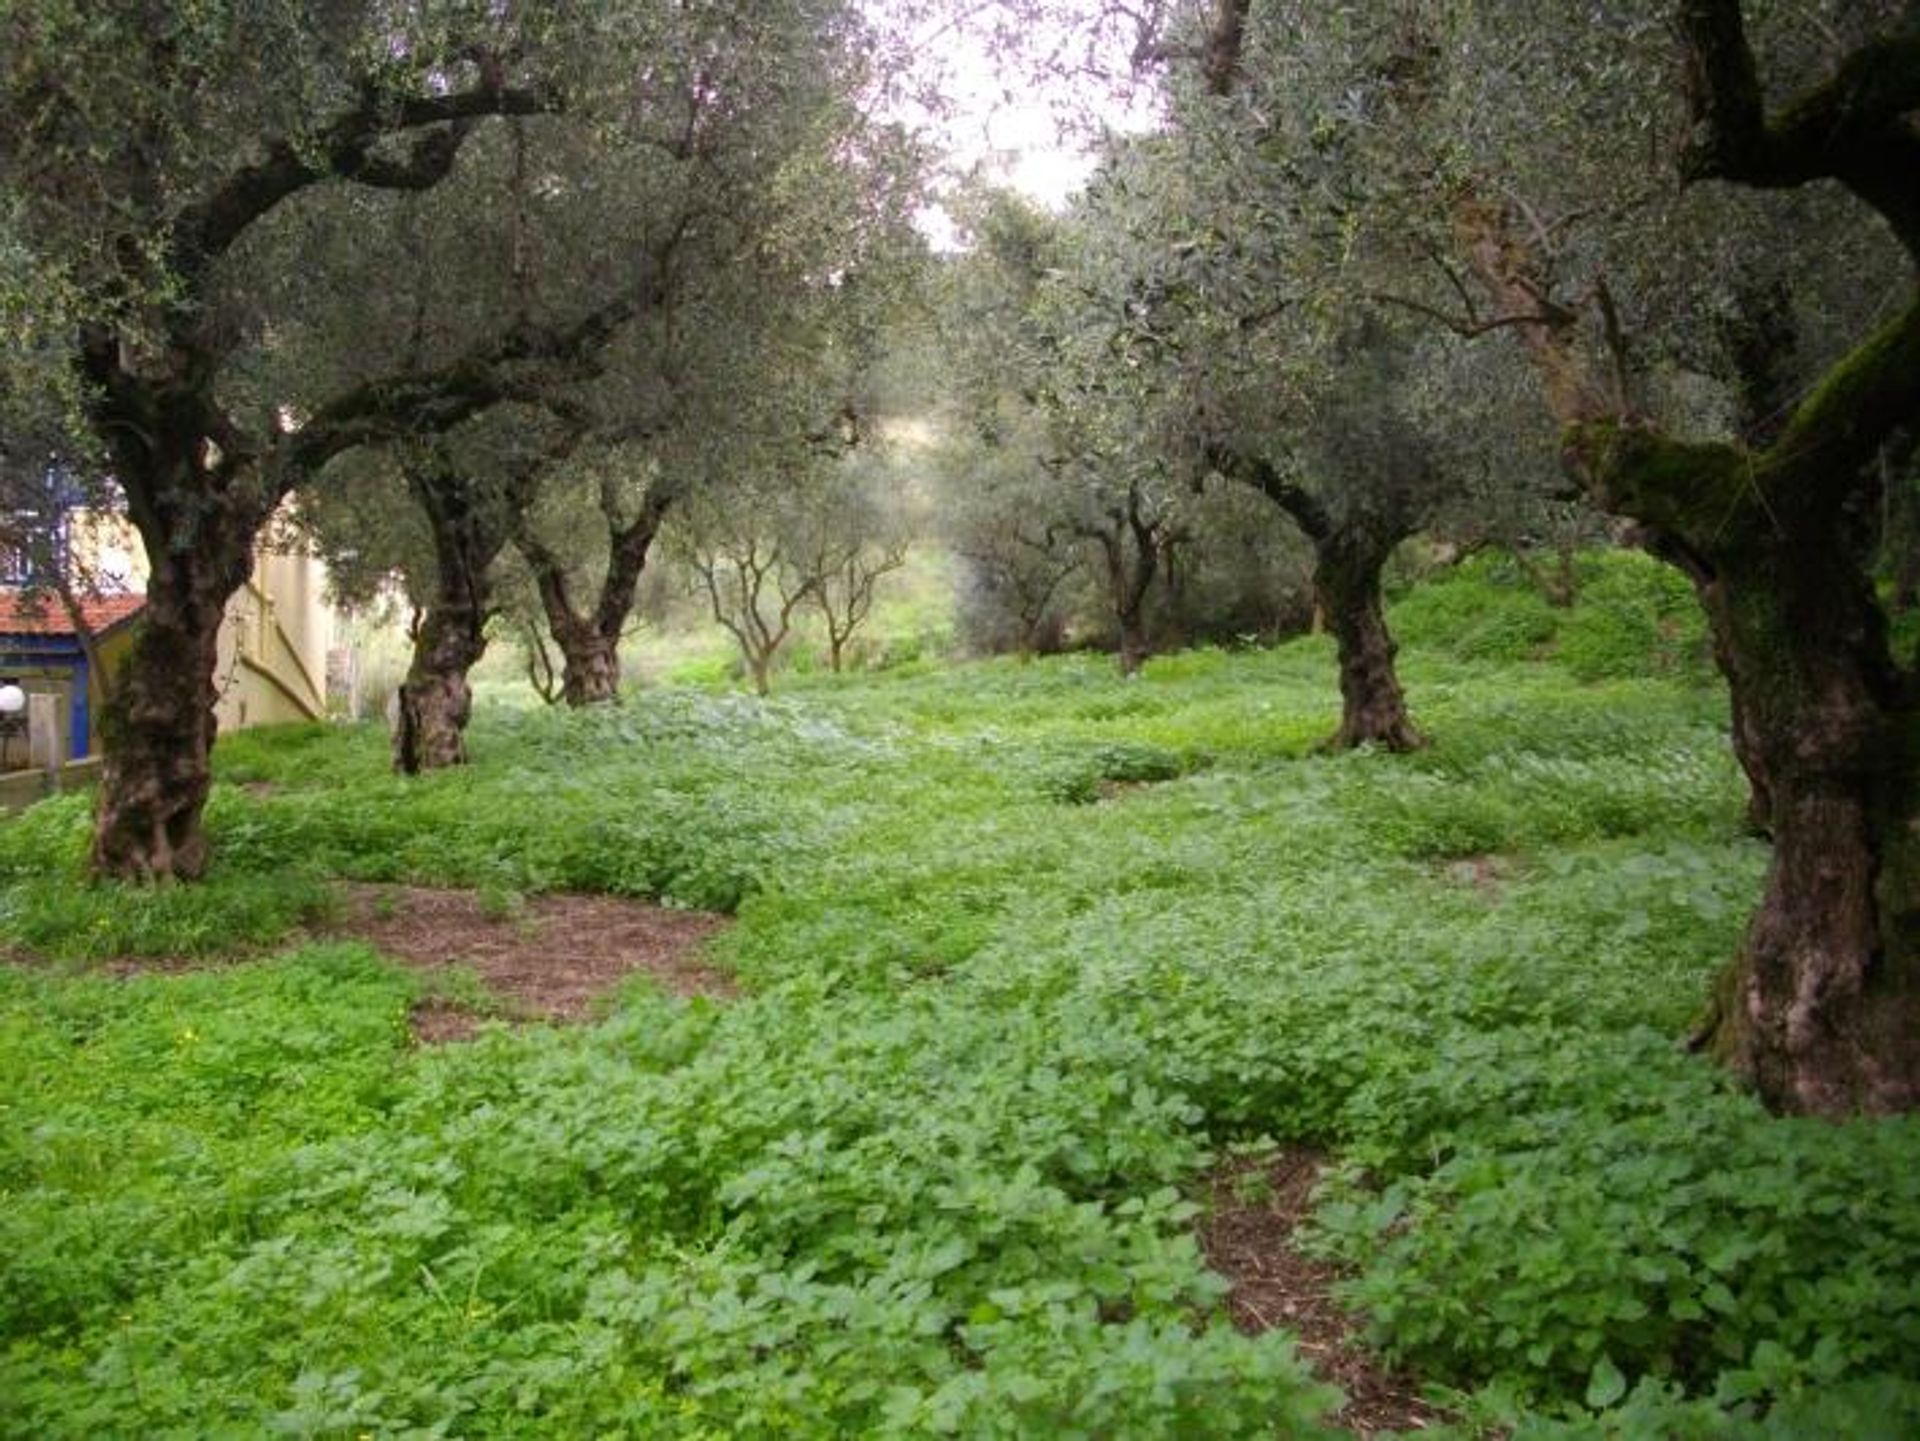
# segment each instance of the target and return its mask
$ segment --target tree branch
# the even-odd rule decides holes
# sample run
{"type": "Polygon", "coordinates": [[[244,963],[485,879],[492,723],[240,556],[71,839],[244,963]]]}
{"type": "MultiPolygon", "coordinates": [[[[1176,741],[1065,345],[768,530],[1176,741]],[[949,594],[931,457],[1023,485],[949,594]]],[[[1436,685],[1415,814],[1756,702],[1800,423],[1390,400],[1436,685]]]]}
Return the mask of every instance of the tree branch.
{"type": "Polygon", "coordinates": [[[542,86],[511,88],[490,77],[469,91],[394,100],[366,85],[360,104],[330,124],[308,144],[282,138],[271,143],[263,160],[234,172],[213,193],[181,214],[173,227],[172,258],[175,270],[192,280],[225,253],[247,229],[290,196],[334,176],[384,188],[427,189],[446,177],[475,120],[488,115],[527,115],[557,112],[561,103],[556,93],[542,86]],[[384,159],[373,152],[381,138],[424,129],[406,162],[384,159]]]}
{"type": "Polygon", "coordinates": [[[1760,188],[1794,188],[1825,177],[1839,180],[1886,219],[1917,263],[1920,256],[1920,137],[1908,118],[1920,105],[1920,16],[1911,5],[1889,32],[1859,46],[1844,58],[1829,79],[1800,95],[1771,120],[1767,117],[1755,60],[1746,36],[1739,0],[1683,0],[1679,25],[1687,52],[1690,106],[1695,129],[1681,167],[1686,180],[1716,178],[1760,188]]]}
{"type": "Polygon", "coordinates": [[[1332,517],[1318,498],[1303,488],[1285,479],[1270,462],[1260,457],[1250,456],[1213,444],[1205,452],[1206,464],[1221,475],[1260,491],[1286,512],[1315,544],[1329,540],[1336,529],[1332,517]]]}
{"type": "Polygon", "coordinates": [[[600,352],[622,325],[658,299],[658,284],[651,267],[639,283],[571,324],[514,330],[483,349],[437,369],[389,376],[358,386],[333,399],[283,442],[277,481],[283,494],[335,456],[357,446],[393,439],[398,433],[443,432],[494,405],[514,401],[545,407],[577,430],[586,426],[585,410],[555,393],[558,386],[591,378],[602,369],[600,352]],[[554,372],[528,374],[514,367],[544,363],[557,367],[554,372]]]}
{"type": "Polygon", "coordinates": [[[1368,292],[1368,298],[1376,302],[1401,307],[1436,321],[1461,338],[1476,338],[1503,328],[1515,326],[1564,324],[1568,317],[1557,308],[1525,313],[1501,315],[1485,319],[1471,313],[1464,317],[1452,315],[1441,309],[1418,300],[1388,292],[1368,292]]]}
{"type": "Polygon", "coordinates": [[[1844,499],[1864,485],[1867,466],[1894,430],[1920,413],[1920,300],[1916,301],[1835,366],[1796,411],[1775,443],[1760,456],[1759,471],[1770,496],[1779,495],[1788,500],[1801,491],[1832,502],[1844,499]]]}

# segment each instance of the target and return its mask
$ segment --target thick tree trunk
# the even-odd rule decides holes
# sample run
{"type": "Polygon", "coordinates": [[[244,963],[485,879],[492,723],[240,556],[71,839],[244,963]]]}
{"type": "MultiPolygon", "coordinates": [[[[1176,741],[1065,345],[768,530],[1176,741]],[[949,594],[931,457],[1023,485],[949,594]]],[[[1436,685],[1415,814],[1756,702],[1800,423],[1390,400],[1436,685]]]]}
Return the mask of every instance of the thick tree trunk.
{"type": "MultiPolygon", "coordinates": [[[[1893,659],[1858,529],[1874,495],[1866,470],[1920,403],[1920,298],[1857,344],[1758,445],[1686,444],[1661,436],[1622,385],[1598,387],[1575,333],[1578,309],[1546,308],[1520,224],[1490,208],[1467,206],[1460,215],[1468,260],[1542,374],[1551,410],[1566,428],[1564,454],[1600,505],[1662,531],[1719,590],[1704,592],[1735,705],[1736,744],[1750,775],[1762,786],[1775,846],[1762,897],[1737,957],[1723,975],[1698,1042],[1743,1074],[1774,1109],[1832,1116],[1920,1110],[1920,678],[1893,659]]],[[[1687,52],[1692,134],[1682,175],[1774,189],[1836,179],[1878,212],[1912,257],[1920,261],[1920,193],[1911,182],[1920,158],[1909,85],[1862,79],[1900,74],[1894,31],[1862,44],[1823,81],[1772,114],[1735,0],[1689,0],[1675,9],[1687,52]]],[[[1610,313],[1608,342],[1620,379],[1627,369],[1610,313]]]]}
{"type": "Polygon", "coordinates": [[[618,701],[620,682],[619,637],[634,606],[638,585],[659,528],[679,491],[662,485],[649,494],[638,519],[623,527],[609,530],[609,562],[596,602],[590,611],[575,605],[565,562],[527,531],[515,536],[515,542],[534,575],[551,634],[562,655],[561,697],[572,708],[618,701]]]}
{"type": "Polygon", "coordinates": [[[485,652],[484,615],[468,605],[443,599],[430,607],[421,623],[409,671],[398,696],[399,713],[393,739],[394,769],[408,775],[461,765],[468,759],[463,735],[471,713],[471,690],[466,676],[485,652]]]}
{"type": "Polygon", "coordinates": [[[567,705],[577,708],[617,701],[619,692],[620,667],[616,637],[607,637],[590,626],[556,628],[555,637],[563,656],[562,695],[567,705]]]}
{"type": "MultiPolygon", "coordinates": [[[[1627,540],[1687,575],[1706,619],[1716,667],[1728,678],[1735,674],[1735,640],[1725,583],[1705,558],[1692,552],[1683,542],[1654,528],[1636,525],[1629,530],[1627,540]]],[[[1747,828],[1757,836],[1771,834],[1771,796],[1766,749],[1748,707],[1744,688],[1730,685],[1730,730],[1734,751],[1749,781],[1747,828]]]]}
{"type": "MultiPolygon", "coordinates": [[[[436,558],[436,592],[415,634],[412,661],[399,695],[393,750],[394,769],[408,775],[466,764],[464,732],[471,713],[471,691],[466,675],[486,650],[485,630],[491,611],[490,569],[506,541],[518,497],[490,503],[458,467],[444,446],[436,442],[410,449],[402,459],[410,490],[428,522],[436,558]]],[[[531,471],[512,486],[515,493],[523,490],[531,471]]]]}
{"type": "Polygon", "coordinates": [[[1410,720],[1393,662],[1398,651],[1386,623],[1380,573],[1390,552],[1338,534],[1317,543],[1313,583],[1317,608],[1336,636],[1343,721],[1328,745],[1339,750],[1373,743],[1395,752],[1411,751],[1427,744],[1410,720]]]}
{"type": "Polygon", "coordinates": [[[1702,1045],[1745,1075],[1776,1108],[1814,1114],[1889,1113],[1920,1109],[1920,711],[1887,666],[1884,621],[1864,577],[1836,553],[1840,540],[1810,545],[1781,544],[1725,570],[1728,678],[1770,791],[1774,850],[1762,899],[1737,958],[1722,979],[1702,1045]]]}
{"type": "Polygon", "coordinates": [[[144,882],[199,879],[209,859],[201,818],[211,785],[210,757],[214,741],[218,637],[227,602],[244,582],[251,565],[250,528],[209,525],[196,548],[170,551],[149,545],[156,558],[133,648],[116,683],[104,717],[105,756],[96,806],[90,865],[100,876],[144,882]]]}

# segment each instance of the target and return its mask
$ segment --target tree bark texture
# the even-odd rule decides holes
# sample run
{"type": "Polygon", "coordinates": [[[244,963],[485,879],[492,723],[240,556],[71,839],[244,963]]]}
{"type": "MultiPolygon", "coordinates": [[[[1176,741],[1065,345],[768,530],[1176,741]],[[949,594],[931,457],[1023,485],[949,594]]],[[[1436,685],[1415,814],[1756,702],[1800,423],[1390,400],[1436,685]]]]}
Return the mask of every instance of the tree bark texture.
{"type": "MultiPolygon", "coordinates": [[[[486,651],[486,627],[492,615],[492,568],[516,523],[525,487],[543,462],[531,459],[495,493],[464,473],[440,440],[417,441],[402,453],[402,466],[409,492],[427,521],[435,558],[434,594],[416,632],[410,668],[400,690],[393,742],[393,768],[408,776],[467,763],[464,732],[471,713],[471,691],[466,675],[486,651]]],[[[578,432],[570,429],[548,453],[561,455],[575,443],[578,432]]]]}
{"type": "Polygon", "coordinates": [[[574,708],[617,701],[621,677],[618,644],[635,603],[638,587],[658,532],[681,492],[678,486],[656,482],[633,519],[620,521],[611,502],[602,503],[608,522],[608,566],[591,609],[577,604],[565,560],[524,527],[514,541],[533,573],[550,633],[562,656],[561,697],[574,708]]]}
{"type": "Polygon", "coordinates": [[[393,738],[394,768],[407,776],[467,763],[464,733],[471,714],[471,691],[467,673],[485,652],[485,612],[463,602],[444,598],[428,608],[420,624],[408,673],[399,691],[397,721],[393,738]]]}
{"type": "Polygon", "coordinates": [[[1420,748],[1427,743],[1410,718],[1394,664],[1398,649],[1386,623],[1381,575],[1396,546],[1414,529],[1413,523],[1378,514],[1336,515],[1316,494],[1288,480],[1267,460],[1216,448],[1208,455],[1209,463],[1222,474],[1259,490],[1289,515],[1315,549],[1313,581],[1315,628],[1322,623],[1335,634],[1342,702],[1342,723],[1327,743],[1329,748],[1348,749],[1371,743],[1399,753],[1420,748]]]}
{"type": "Polygon", "coordinates": [[[1399,753],[1420,748],[1427,742],[1411,722],[1394,665],[1397,648],[1385,621],[1381,573],[1392,546],[1382,549],[1356,537],[1338,534],[1316,544],[1316,563],[1313,579],[1316,604],[1325,615],[1336,640],[1343,710],[1341,724],[1328,743],[1334,749],[1350,749],[1371,743],[1399,753]]]}
{"type": "MultiPolygon", "coordinates": [[[[1718,985],[1696,1043],[1731,1066],[1775,1109],[1828,1116],[1920,1109],[1920,686],[1893,658],[1854,509],[1844,502],[1857,490],[1860,409],[1825,392],[1803,406],[1774,448],[1757,456],[1736,445],[1685,445],[1625,426],[1570,431],[1570,445],[1604,503],[1657,529],[1659,553],[1681,556],[1706,605],[1732,698],[1735,746],[1774,844],[1762,897],[1735,958],[1718,985]]],[[[1920,307],[1902,325],[1920,364],[1920,307]]],[[[1903,355],[1881,356],[1884,373],[1897,373],[1903,355]]]]}
{"type": "Polygon", "coordinates": [[[201,820],[211,784],[211,750],[214,742],[218,635],[228,601],[244,582],[251,566],[251,527],[243,535],[225,534],[194,549],[161,554],[150,574],[147,599],[132,648],[104,713],[105,757],[97,798],[90,864],[97,875],[138,882],[199,879],[205,872],[209,850],[201,820]]]}
{"type": "Polygon", "coordinates": [[[576,708],[613,702],[618,699],[621,674],[616,635],[608,637],[589,625],[555,630],[554,637],[563,654],[562,697],[566,704],[576,708]]]}
{"type": "Polygon", "coordinates": [[[1735,699],[1737,746],[1766,803],[1774,848],[1760,902],[1701,1041],[1782,1108],[1815,1114],[1886,1113],[1920,1108],[1920,711],[1888,665],[1884,620],[1870,588],[1857,573],[1844,581],[1835,556],[1806,536],[1727,561],[1722,573],[1729,622],[1724,662],[1735,699]]]}

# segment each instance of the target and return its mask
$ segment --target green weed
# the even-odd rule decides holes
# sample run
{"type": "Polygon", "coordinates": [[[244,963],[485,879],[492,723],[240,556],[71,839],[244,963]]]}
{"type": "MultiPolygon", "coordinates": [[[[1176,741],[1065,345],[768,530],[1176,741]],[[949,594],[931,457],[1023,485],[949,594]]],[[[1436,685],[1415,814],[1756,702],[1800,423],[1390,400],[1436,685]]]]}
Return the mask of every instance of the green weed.
{"type": "Polygon", "coordinates": [[[5,935],[68,964],[0,974],[0,1434],[1317,1436],[1329,1399],[1282,1335],[1235,1332],[1191,1234],[1195,1178],[1242,1145],[1310,1141],[1342,1159],[1315,1228],[1380,1345],[1459,1397],[1463,1431],[1538,1436],[1904,1435],[1920,1406],[1920,1140],[1911,1121],[1775,1122],[1676,1045],[1757,894],[1765,850],[1741,834],[1742,783],[1726,752],[1724,696],[1641,668],[1526,658],[1580,631],[1562,616],[1544,641],[1505,593],[1426,602],[1458,619],[1509,608],[1503,639],[1405,647],[1407,689],[1436,745],[1413,757],[1319,754],[1339,709],[1328,642],[1159,658],[1128,682],[1097,657],[800,679],[772,702],[707,691],[650,691],[589,715],[482,706],[467,770],[411,783],[389,777],[377,732],[328,727],[222,740],[211,820],[220,862],[210,886],[137,893],[78,885],[85,809],[59,800],[0,826],[5,935]],[[324,947],[193,974],[106,977],[82,964],[105,954],[249,952],[289,935],[332,877],[469,885],[502,911],[545,889],[595,889],[735,912],[713,955],[742,979],[740,1000],[683,1002],[634,984],[592,1028],[489,1028],[471,1045],[413,1050],[405,1022],[423,982],[357,947],[324,947]],[[1116,804],[1063,804],[1144,780],[1116,804]]]}

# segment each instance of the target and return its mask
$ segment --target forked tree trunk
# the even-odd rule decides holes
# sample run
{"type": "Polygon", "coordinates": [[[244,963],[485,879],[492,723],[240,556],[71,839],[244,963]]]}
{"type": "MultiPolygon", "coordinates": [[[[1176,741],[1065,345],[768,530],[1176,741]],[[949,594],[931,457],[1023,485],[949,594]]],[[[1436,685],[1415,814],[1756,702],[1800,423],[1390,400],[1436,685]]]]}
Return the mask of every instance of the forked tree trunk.
{"type": "Polygon", "coordinates": [[[199,879],[209,860],[202,816],[211,785],[210,758],[216,730],[218,636],[228,600],[245,581],[251,567],[250,525],[221,525],[218,518],[204,527],[199,546],[173,552],[149,543],[153,557],[147,597],[130,654],[119,675],[104,716],[105,756],[96,805],[90,866],[99,876],[143,882],[199,879]]]}
{"type": "Polygon", "coordinates": [[[393,739],[395,769],[409,775],[466,764],[468,758],[463,735],[471,713],[471,690],[467,674],[485,652],[485,615],[467,604],[443,598],[428,609],[421,622],[409,670],[398,697],[399,713],[393,739]]]}
{"type": "Polygon", "coordinates": [[[1751,1079],[1762,1095],[1783,1108],[1815,1114],[1892,1113],[1920,1108],[1920,708],[1888,663],[1885,622],[1865,577],[1846,557],[1843,537],[1831,532],[1726,556],[1721,563],[1728,627],[1725,661],[1753,762],[1769,793],[1773,853],[1762,898],[1737,957],[1722,977],[1701,1045],[1751,1079]]]}
{"type": "Polygon", "coordinates": [[[608,567],[591,609],[575,604],[566,561],[524,526],[513,540],[532,571],[551,635],[562,656],[561,699],[573,708],[618,701],[620,682],[619,639],[634,606],[639,584],[654,541],[670,507],[677,501],[679,489],[661,484],[650,491],[638,517],[623,527],[610,526],[608,567]]]}
{"type": "Polygon", "coordinates": [[[764,698],[770,695],[770,677],[773,655],[769,653],[764,655],[748,655],[747,662],[750,679],[756,695],[764,698]]]}
{"type": "Polygon", "coordinates": [[[1386,625],[1381,573],[1390,551],[1339,531],[1316,544],[1316,563],[1313,580],[1316,604],[1335,636],[1343,707],[1341,725],[1328,743],[1330,748],[1349,749],[1372,743],[1398,753],[1418,749],[1427,742],[1411,722],[1394,665],[1397,647],[1386,625]]]}

